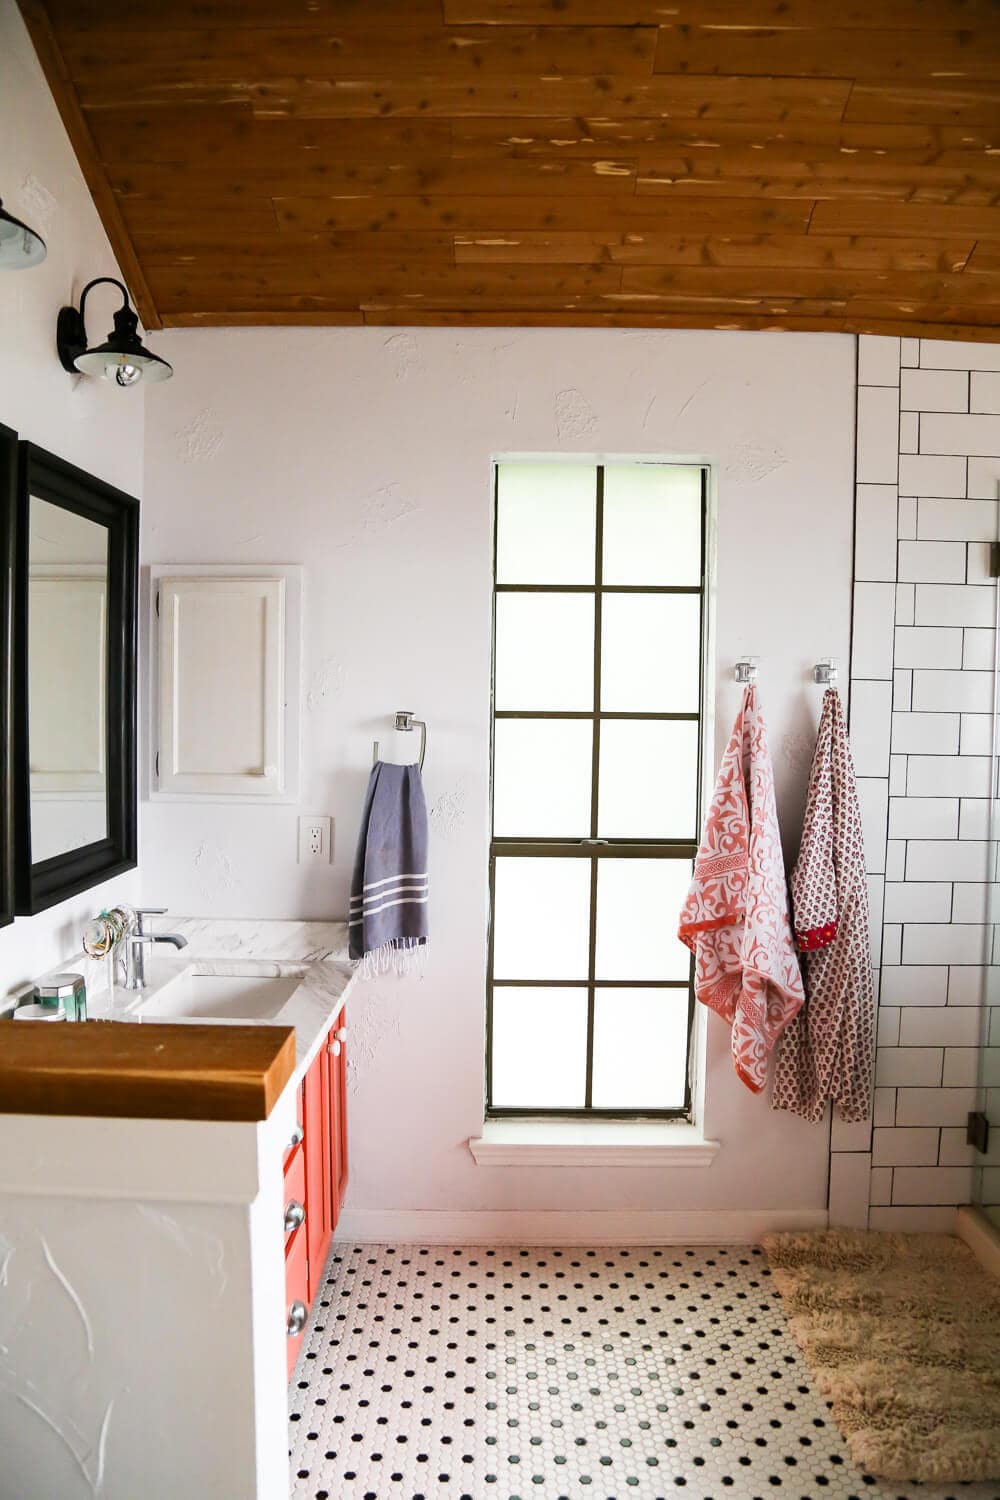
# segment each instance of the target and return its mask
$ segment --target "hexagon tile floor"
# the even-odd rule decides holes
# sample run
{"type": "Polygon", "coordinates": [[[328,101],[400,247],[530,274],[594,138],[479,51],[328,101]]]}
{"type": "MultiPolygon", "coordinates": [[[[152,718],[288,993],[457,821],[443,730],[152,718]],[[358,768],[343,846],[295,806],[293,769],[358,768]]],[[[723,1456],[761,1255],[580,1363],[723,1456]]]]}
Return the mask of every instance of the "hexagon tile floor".
{"type": "Polygon", "coordinates": [[[632,1500],[764,1500],[1000,1500],[1000,1484],[941,1487],[879,1483],[856,1468],[791,1339],[764,1255],[756,1248],[535,1249],[336,1245],[327,1268],[326,1284],[290,1387],[293,1500],[632,1500]]]}

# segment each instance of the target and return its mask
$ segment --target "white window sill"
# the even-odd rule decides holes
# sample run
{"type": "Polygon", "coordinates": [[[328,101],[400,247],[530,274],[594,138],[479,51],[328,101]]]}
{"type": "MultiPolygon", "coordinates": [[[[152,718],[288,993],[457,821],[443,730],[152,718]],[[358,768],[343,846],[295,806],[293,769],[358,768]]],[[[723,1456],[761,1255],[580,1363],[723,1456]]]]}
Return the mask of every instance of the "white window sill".
{"type": "Polygon", "coordinates": [[[720,1149],[718,1142],[706,1140],[697,1126],[684,1122],[581,1121],[579,1120],[493,1120],[485,1122],[481,1136],[469,1139],[469,1148],[478,1166],[578,1166],[628,1167],[666,1166],[709,1167],[720,1149]]]}

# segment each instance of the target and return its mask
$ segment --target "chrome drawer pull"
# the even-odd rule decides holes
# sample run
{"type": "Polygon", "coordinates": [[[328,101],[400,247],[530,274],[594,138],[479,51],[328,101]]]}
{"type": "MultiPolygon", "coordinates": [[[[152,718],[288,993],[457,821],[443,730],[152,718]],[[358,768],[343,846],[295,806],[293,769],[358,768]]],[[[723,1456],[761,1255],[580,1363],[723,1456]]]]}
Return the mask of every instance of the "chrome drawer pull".
{"type": "Polygon", "coordinates": [[[328,1050],[329,1054],[333,1056],[339,1056],[342,1050],[342,1045],[339,1040],[335,1040],[329,1045],[328,1050]]]}
{"type": "Polygon", "coordinates": [[[297,1145],[300,1144],[304,1137],[304,1132],[301,1124],[297,1121],[289,1141],[289,1149],[293,1148],[297,1145]]]}
{"type": "Polygon", "coordinates": [[[341,1026],[334,1034],[337,1040],[343,1043],[346,1039],[347,1035],[347,1031],[346,1026],[341,1026]]]}
{"type": "Polygon", "coordinates": [[[289,1306],[286,1325],[286,1332],[289,1337],[295,1337],[303,1332],[308,1318],[308,1310],[305,1304],[299,1300],[295,1300],[289,1306]]]}
{"type": "Polygon", "coordinates": [[[306,1215],[305,1207],[298,1200],[290,1200],[284,1211],[284,1228],[286,1235],[292,1232],[305,1222],[306,1215]]]}

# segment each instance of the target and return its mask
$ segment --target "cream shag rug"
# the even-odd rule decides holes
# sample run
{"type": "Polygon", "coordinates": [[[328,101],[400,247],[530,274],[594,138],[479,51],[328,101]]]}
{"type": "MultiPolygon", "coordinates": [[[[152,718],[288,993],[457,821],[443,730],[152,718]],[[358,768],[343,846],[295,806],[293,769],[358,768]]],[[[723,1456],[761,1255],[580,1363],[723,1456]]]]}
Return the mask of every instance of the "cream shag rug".
{"type": "Polygon", "coordinates": [[[1000,1280],[991,1276],[959,1239],[945,1235],[831,1231],[819,1233],[778,1233],[765,1236],[763,1244],[795,1338],[803,1352],[818,1390],[832,1402],[833,1416],[847,1440],[853,1459],[873,1474],[890,1479],[947,1483],[1000,1478],[1000,1280]]]}

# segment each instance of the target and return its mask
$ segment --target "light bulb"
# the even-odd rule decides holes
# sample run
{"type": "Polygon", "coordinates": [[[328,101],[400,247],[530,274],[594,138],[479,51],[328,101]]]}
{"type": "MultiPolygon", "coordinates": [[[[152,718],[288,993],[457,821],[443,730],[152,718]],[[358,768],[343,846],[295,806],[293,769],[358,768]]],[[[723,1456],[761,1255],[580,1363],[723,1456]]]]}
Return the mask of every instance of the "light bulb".
{"type": "Polygon", "coordinates": [[[131,386],[140,380],[142,376],[141,366],[126,363],[117,365],[109,365],[106,372],[110,377],[113,371],[113,378],[118,385],[124,387],[131,386]]]}

